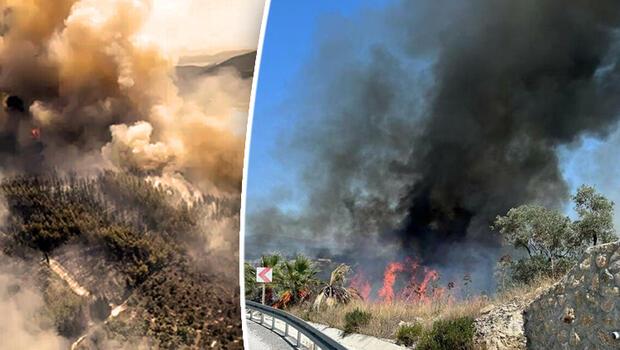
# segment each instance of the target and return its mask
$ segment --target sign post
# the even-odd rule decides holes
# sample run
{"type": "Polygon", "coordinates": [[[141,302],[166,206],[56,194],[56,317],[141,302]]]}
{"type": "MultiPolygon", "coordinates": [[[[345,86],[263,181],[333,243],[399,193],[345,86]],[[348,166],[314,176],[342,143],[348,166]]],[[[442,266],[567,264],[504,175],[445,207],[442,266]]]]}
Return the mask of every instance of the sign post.
{"type": "Polygon", "coordinates": [[[257,267],[256,270],[256,282],[261,283],[262,285],[262,296],[261,300],[263,305],[265,304],[265,294],[266,284],[272,282],[272,268],[268,267],[257,267]]]}
{"type": "Polygon", "coordinates": [[[265,304],[265,294],[266,286],[265,288],[266,283],[263,283],[262,286],[262,293],[261,302],[264,306],[265,304]]]}

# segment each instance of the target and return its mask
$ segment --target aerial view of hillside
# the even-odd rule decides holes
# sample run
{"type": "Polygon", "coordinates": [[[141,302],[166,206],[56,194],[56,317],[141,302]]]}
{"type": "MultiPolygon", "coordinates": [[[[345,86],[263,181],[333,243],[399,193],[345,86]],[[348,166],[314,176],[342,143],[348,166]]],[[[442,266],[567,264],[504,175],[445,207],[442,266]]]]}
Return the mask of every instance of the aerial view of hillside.
{"type": "Polygon", "coordinates": [[[238,264],[239,212],[245,128],[262,5],[248,8],[245,42],[212,33],[239,32],[223,19],[209,21],[218,28],[203,27],[199,34],[195,27],[202,24],[219,5],[237,16],[242,5],[226,2],[180,1],[172,5],[164,1],[103,0],[20,1],[6,0],[0,2],[0,216],[0,349],[242,349],[238,264]],[[202,48],[203,55],[218,59],[182,64],[184,55],[197,55],[202,48]]]}

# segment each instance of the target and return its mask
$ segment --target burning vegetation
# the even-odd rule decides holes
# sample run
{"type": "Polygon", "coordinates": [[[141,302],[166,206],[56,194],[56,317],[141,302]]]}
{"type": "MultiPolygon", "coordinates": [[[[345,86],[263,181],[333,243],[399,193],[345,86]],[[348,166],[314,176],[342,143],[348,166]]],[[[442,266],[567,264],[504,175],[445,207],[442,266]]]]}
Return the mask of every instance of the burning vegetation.
{"type": "MultiPolygon", "coordinates": [[[[263,256],[258,264],[274,268],[274,282],[268,286],[266,302],[275,307],[284,308],[308,320],[327,324],[344,330],[344,335],[356,332],[392,339],[409,346],[416,344],[416,349],[474,349],[474,334],[493,337],[491,329],[505,331],[516,344],[525,344],[524,335],[513,332],[521,317],[522,308],[547,287],[560,278],[568,269],[576,264],[587,249],[617,239],[612,222],[614,204],[590,186],[581,186],[572,197],[576,217],[572,220],[562,212],[540,206],[524,205],[511,209],[503,216],[497,216],[492,228],[498,231],[513,250],[498,260],[495,273],[496,292],[490,295],[477,294],[472,287],[475,281],[468,272],[458,281],[442,281],[440,271],[421,265],[418,260],[408,259],[386,263],[381,279],[374,280],[360,268],[354,271],[347,265],[341,263],[332,271],[328,281],[323,282],[320,276],[324,274],[318,266],[334,263],[329,259],[312,261],[301,255],[289,261],[277,254],[263,256]],[[492,315],[479,321],[478,317],[488,313],[495,304],[505,305],[495,313],[509,312],[515,315],[506,318],[514,322],[504,330],[504,324],[490,325],[492,315]],[[474,327],[477,321],[480,327],[487,327],[482,331],[474,327]]],[[[253,265],[246,263],[246,298],[260,300],[258,285],[254,281],[253,265]]],[[[480,343],[490,344],[503,341],[496,339],[475,339],[480,343]]]]}
{"type": "MultiPolygon", "coordinates": [[[[303,193],[293,211],[279,205],[279,196],[249,206],[247,252],[259,254],[271,250],[302,252],[312,257],[329,257],[353,266],[361,266],[372,282],[382,278],[386,265],[395,260],[394,273],[409,269],[404,259],[412,257],[450,282],[470,273],[476,293],[495,289],[494,272],[496,260],[510,251],[502,235],[490,228],[496,218],[521,205],[532,204],[555,210],[565,205],[570,192],[560,165],[558,148],[578,145],[585,136],[602,140],[617,127],[620,106],[617,97],[620,90],[619,55],[620,4],[616,1],[492,0],[446,1],[398,1],[384,9],[373,9],[345,21],[334,19],[321,28],[311,58],[300,76],[304,83],[291,86],[289,113],[302,121],[289,139],[290,168],[298,167],[299,159],[304,159],[293,193],[303,193]],[[351,43],[350,37],[363,38],[351,43]]],[[[398,293],[387,288],[381,292],[384,298],[399,298],[398,293]]]]}
{"type": "MultiPolygon", "coordinates": [[[[398,1],[381,9],[370,9],[346,20],[334,19],[324,22],[312,55],[287,99],[289,112],[301,121],[288,140],[286,165],[300,170],[293,191],[302,195],[279,206],[281,192],[259,203],[249,203],[246,248],[249,259],[272,250],[299,252],[314,259],[325,258],[352,266],[351,277],[343,286],[357,292],[361,299],[346,299],[318,311],[309,307],[320,286],[331,282],[314,281],[302,287],[305,296],[284,305],[303,318],[345,329],[347,314],[371,313],[367,325],[358,325],[358,332],[391,339],[401,334],[422,349],[472,349],[473,323],[489,305],[532,296],[535,286],[547,286],[573,266],[588,247],[617,239],[613,223],[613,203],[590,186],[579,187],[572,197],[560,161],[559,149],[579,146],[585,137],[603,140],[619,126],[620,58],[620,3],[616,1],[500,0],[437,1],[398,1]],[[568,217],[569,198],[575,206],[568,217]]],[[[275,282],[270,293],[272,302],[279,299],[279,284],[275,282]]],[[[246,286],[250,298],[255,297],[252,286],[246,286]]],[[[520,299],[515,309],[528,302],[520,299]]]]}

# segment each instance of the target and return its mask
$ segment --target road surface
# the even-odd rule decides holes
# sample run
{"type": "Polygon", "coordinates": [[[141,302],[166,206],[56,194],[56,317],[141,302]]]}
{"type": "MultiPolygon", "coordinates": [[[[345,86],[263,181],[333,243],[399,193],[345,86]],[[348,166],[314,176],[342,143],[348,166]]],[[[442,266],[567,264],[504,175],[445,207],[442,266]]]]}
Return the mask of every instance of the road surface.
{"type": "Polygon", "coordinates": [[[250,343],[245,346],[249,350],[290,350],[294,348],[277,334],[253,321],[247,320],[248,339],[250,343]]]}
{"type": "MultiPolygon", "coordinates": [[[[260,316],[253,314],[252,320],[246,317],[248,328],[248,338],[249,346],[245,347],[251,350],[285,350],[296,349],[290,345],[296,343],[298,336],[297,330],[293,327],[288,328],[288,339],[290,343],[283,339],[281,335],[285,333],[286,326],[285,322],[279,319],[273,320],[271,316],[265,315],[263,321],[269,328],[262,326],[253,320],[260,320],[260,316]],[[273,321],[274,331],[270,330],[273,321]]],[[[310,326],[315,328],[325,335],[331,338],[344,347],[349,350],[407,350],[407,348],[396,345],[394,342],[388,340],[360,334],[352,334],[342,337],[342,331],[328,326],[309,322],[305,322],[310,326]]],[[[305,335],[301,335],[300,340],[302,348],[311,348],[312,342],[305,335]]]]}

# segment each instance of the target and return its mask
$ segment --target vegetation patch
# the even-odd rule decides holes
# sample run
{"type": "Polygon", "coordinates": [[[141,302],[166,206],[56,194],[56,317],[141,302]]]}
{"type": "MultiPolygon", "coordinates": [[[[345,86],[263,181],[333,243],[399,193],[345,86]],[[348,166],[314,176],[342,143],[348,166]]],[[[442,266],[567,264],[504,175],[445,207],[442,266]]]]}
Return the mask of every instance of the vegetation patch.
{"type": "Polygon", "coordinates": [[[369,323],[372,318],[372,314],[366,311],[356,308],[356,309],[344,315],[344,323],[343,336],[345,336],[354,333],[359,332],[360,328],[369,324],[369,323]]]}
{"type": "Polygon", "coordinates": [[[506,254],[497,264],[497,280],[500,290],[515,285],[528,284],[537,279],[547,277],[556,279],[565,274],[583,255],[588,247],[608,243],[617,239],[613,225],[613,211],[614,203],[595,191],[593,187],[582,185],[571,198],[577,218],[572,220],[560,211],[533,204],[522,205],[511,209],[503,216],[498,216],[492,226],[517,251],[523,252],[515,257],[506,254]]]}
{"type": "MultiPolygon", "coordinates": [[[[298,255],[293,259],[287,260],[278,254],[264,255],[258,265],[272,268],[272,283],[265,286],[265,303],[277,308],[287,309],[293,306],[302,304],[307,302],[320,282],[316,277],[318,271],[315,266],[312,260],[302,255],[298,255]]],[[[245,291],[247,300],[261,301],[262,295],[261,286],[255,282],[256,268],[247,262],[245,265],[245,291]]]]}
{"type": "Polygon", "coordinates": [[[85,330],[87,321],[85,312],[87,304],[86,299],[75,294],[65,285],[63,281],[57,278],[51,277],[48,280],[47,286],[44,292],[44,298],[50,315],[59,334],[66,337],[77,337],[85,330]]]}
{"type": "Polygon", "coordinates": [[[346,279],[346,275],[350,272],[350,267],[345,264],[341,264],[332,271],[329,282],[323,285],[321,289],[319,290],[317,295],[313,304],[313,308],[317,310],[327,307],[332,307],[340,305],[347,304],[353,300],[362,300],[362,298],[356,289],[352,288],[346,287],[345,283],[346,279]]]}
{"type": "Polygon", "coordinates": [[[439,320],[434,322],[431,329],[425,332],[422,336],[420,340],[416,345],[416,349],[421,350],[469,350],[473,349],[473,339],[475,330],[474,319],[469,316],[450,320],[439,320]]]}
{"type": "Polygon", "coordinates": [[[424,327],[418,323],[407,325],[403,325],[399,327],[396,333],[396,340],[398,345],[411,346],[417,342],[424,331],[424,327]]]}
{"type": "MultiPolygon", "coordinates": [[[[106,172],[95,177],[83,178],[53,174],[4,178],[0,185],[0,193],[6,201],[10,215],[2,230],[10,242],[2,248],[8,254],[19,255],[27,246],[39,252],[47,259],[55,249],[66,243],[104,247],[104,258],[124,275],[127,288],[132,294],[128,302],[135,317],[125,320],[126,325],[119,328],[119,322],[111,322],[103,333],[122,338],[148,336],[155,346],[168,349],[181,348],[208,348],[214,339],[218,339],[218,346],[226,348],[241,348],[241,321],[238,293],[192,263],[187,252],[193,246],[206,247],[204,229],[199,223],[206,213],[221,207],[214,215],[225,216],[238,210],[235,203],[208,197],[197,199],[190,206],[171,190],[155,187],[143,178],[125,173],[106,172]]],[[[69,337],[79,337],[85,329],[85,300],[58,286],[52,278],[45,295],[45,301],[59,333],[69,337]]]]}

